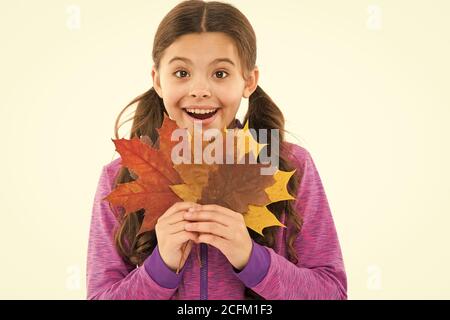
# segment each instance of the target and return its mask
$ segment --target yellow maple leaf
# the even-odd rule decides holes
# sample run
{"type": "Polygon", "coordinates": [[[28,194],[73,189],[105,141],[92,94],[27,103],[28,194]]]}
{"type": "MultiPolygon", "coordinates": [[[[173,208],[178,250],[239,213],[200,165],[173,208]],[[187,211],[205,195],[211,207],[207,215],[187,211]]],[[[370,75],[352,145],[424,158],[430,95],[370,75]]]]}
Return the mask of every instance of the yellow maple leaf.
{"type": "Polygon", "coordinates": [[[256,159],[261,151],[268,144],[263,144],[254,139],[254,138],[250,131],[248,121],[247,121],[242,129],[237,130],[236,133],[237,147],[236,145],[238,163],[246,154],[249,154],[256,159]]]}
{"type": "Polygon", "coordinates": [[[247,227],[253,230],[263,236],[264,236],[262,232],[264,228],[271,226],[276,226],[287,227],[280,222],[272,212],[265,206],[257,206],[249,205],[249,209],[248,212],[243,214],[244,220],[247,227]]]}
{"type": "Polygon", "coordinates": [[[292,171],[287,171],[277,170],[274,175],[275,183],[271,186],[267,187],[265,190],[271,202],[276,202],[284,200],[294,200],[295,198],[288,192],[287,187],[288,182],[292,175],[295,173],[296,169],[292,171]]]}
{"type": "MultiPolygon", "coordinates": [[[[262,232],[264,228],[272,226],[280,226],[285,227],[267,207],[268,206],[259,206],[249,205],[249,210],[243,214],[246,226],[263,236],[262,232]]],[[[285,200],[292,200],[296,199],[287,191],[287,185],[289,180],[296,170],[288,171],[277,170],[274,175],[275,183],[264,190],[272,203],[285,200]]]]}

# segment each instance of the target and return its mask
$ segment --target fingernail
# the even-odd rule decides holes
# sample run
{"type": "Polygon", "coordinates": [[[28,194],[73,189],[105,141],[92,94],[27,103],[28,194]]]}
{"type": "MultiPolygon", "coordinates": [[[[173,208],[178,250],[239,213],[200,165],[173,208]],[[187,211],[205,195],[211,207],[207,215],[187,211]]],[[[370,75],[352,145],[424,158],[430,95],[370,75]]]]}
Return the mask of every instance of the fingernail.
{"type": "Polygon", "coordinates": [[[195,209],[196,208],[192,207],[188,209],[188,213],[191,213],[195,211],[195,209]]]}

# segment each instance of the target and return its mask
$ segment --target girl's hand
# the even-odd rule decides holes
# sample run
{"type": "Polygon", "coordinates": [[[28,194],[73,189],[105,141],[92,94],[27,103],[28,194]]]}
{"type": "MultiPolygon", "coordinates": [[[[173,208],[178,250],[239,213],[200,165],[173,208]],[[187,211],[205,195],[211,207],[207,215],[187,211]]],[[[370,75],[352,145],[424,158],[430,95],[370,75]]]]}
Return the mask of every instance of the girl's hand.
{"type": "Polygon", "coordinates": [[[242,214],[218,205],[198,205],[194,211],[188,211],[184,213],[184,218],[192,222],[184,225],[186,231],[199,233],[196,243],[202,242],[212,245],[221,251],[227,258],[234,268],[241,270],[246,266],[249,260],[252,248],[252,241],[248,231],[242,214]]]}
{"type": "Polygon", "coordinates": [[[185,225],[189,222],[184,220],[184,215],[189,208],[198,206],[197,204],[190,202],[177,202],[168,209],[156,222],[155,229],[160,255],[165,264],[174,271],[182,268],[186,261],[192,248],[192,241],[196,241],[198,237],[198,233],[185,230],[185,225]],[[187,247],[185,245],[188,240],[187,247]]]}

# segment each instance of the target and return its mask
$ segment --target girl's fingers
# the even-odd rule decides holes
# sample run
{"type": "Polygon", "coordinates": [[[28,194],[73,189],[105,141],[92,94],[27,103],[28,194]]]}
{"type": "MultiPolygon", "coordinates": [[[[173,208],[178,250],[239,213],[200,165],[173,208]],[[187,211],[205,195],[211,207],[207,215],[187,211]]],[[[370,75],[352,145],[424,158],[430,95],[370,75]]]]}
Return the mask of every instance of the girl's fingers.
{"type": "Polygon", "coordinates": [[[192,202],[177,202],[174,204],[168,209],[166,211],[160,218],[166,218],[174,214],[179,211],[187,210],[191,207],[194,207],[199,206],[196,203],[192,202]]]}
{"type": "Polygon", "coordinates": [[[167,230],[168,234],[175,234],[185,230],[185,225],[190,222],[183,220],[176,223],[172,224],[167,227],[167,230]]]}
{"type": "Polygon", "coordinates": [[[236,215],[237,213],[229,209],[218,205],[212,204],[207,204],[205,205],[201,205],[201,210],[216,212],[218,212],[226,215],[232,217],[236,217],[236,215]]]}
{"type": "Polygon", "coordinates": [[[229,233],[229,228],[221,224],[214,222],[190,222],[192,223],[187,223],[185,226],[185,230],[192,232],[206,233],[213,234],[222,238],[230,240],[231,238],[230,234],[229,233]]]}
{"type": "Polygon", "coordinates": [[[195,242],[196,242],[198,238],[198,234],[194,232],[186,231],[182,231],[172,235],[175,237],[174,240],[177,243],[184,243],[187,241],[191,240],[195,242]]]}
{"type": "Polygon", "coordinates": [[[182,210],[175,213],[165,219],[165,223],[168,225],[172,225],[184,220],[184,215],[187,211],[186,210],[182,210]]]}
{"type": "Polygon", "coordinates": [[[227,215],[220,212],[216,212],[205,210],[201,209],[203,210],[198,211],[194,211],[192,212],[186,211],[183,216],[184,220],[195,221],[210,221],[219,223],[225,226],[229,226],[233,224],[234,221],[233,218],[227,215]]]}

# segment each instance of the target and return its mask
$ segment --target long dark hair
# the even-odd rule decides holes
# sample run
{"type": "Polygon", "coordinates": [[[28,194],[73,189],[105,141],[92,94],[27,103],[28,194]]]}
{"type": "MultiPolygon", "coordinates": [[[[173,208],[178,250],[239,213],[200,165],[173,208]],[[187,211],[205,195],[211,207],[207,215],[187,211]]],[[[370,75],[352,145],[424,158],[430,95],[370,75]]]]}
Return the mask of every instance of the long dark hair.
{"type": "MultiPolygon", "coordinates": [[[[200,0],[188,0],[178,4],[164,17],[158,28],[154,39],[152,56],[156,69],[159,70],[161,58],[165,49],[169,46],[179,37],[186,34],[208,32],[223,32],[234,40],[243,68],[244,79],[255,66],[257,49],[255,33],[247,18],[236,8],[230,4],[216,1],[205,2],[200,0]]],[[[156,128],[160,128],[166,111],[163,101],[153,88],[132,100],[118,115],[115,125],[115,138],[119,139],[119,129],[124,123],[133,120],[129,139],[146,135],[156,142],[157,136],[156,128]],[[137,106],[133,117],[120,124],[120,120],[125,111],[136,102],[137,106]]],[[[288,158],[288,150],[284,141],[284,118],[282,112],[261,87],[257,86],[256,90],[249,96],[249,106],[243,122],[249,121],[249,128],[257,129],[279,129],[279,170],[290,171],[294,169],[288,158]]],[[[142,265],[143,261],[149,256],[156,245],[156,235],[154,230],[142,234],[136,237],[143,219],[144,214],[143,209],[125,216],[118,213],[119,227],[115,233],[115,244],[120,255],[128,262],[135,265],[142,265]]],[[[294,199],[270,204],[268,208],[279,220],[284,211],[286,218],[286,223],[292,231],[287,238],[286,243],[288,259],[295,264],[299,262],[294,246],[294,242],[302,226],[302,219],[294,209],[294,199]]],[[[275,244],[275,238],[278,227],[269,227],[264,230],[264,237],[249,229],[250,236],[258,243],[273,248],[275,244]]],[[[114,188],[117,184],[134,181],[127,167],[121,167],[114,183],[114,188]]],[[[294,173],[288,184],[288,190],[292,195],[296,195],[299,183],[299,177],[294,173]]],[[[247,287],[245,294],[248,299],[260,299],[261,297],[247,287]]],[[[270,138],[269,136],[267,151],[270,156],[270,138]]]]}

